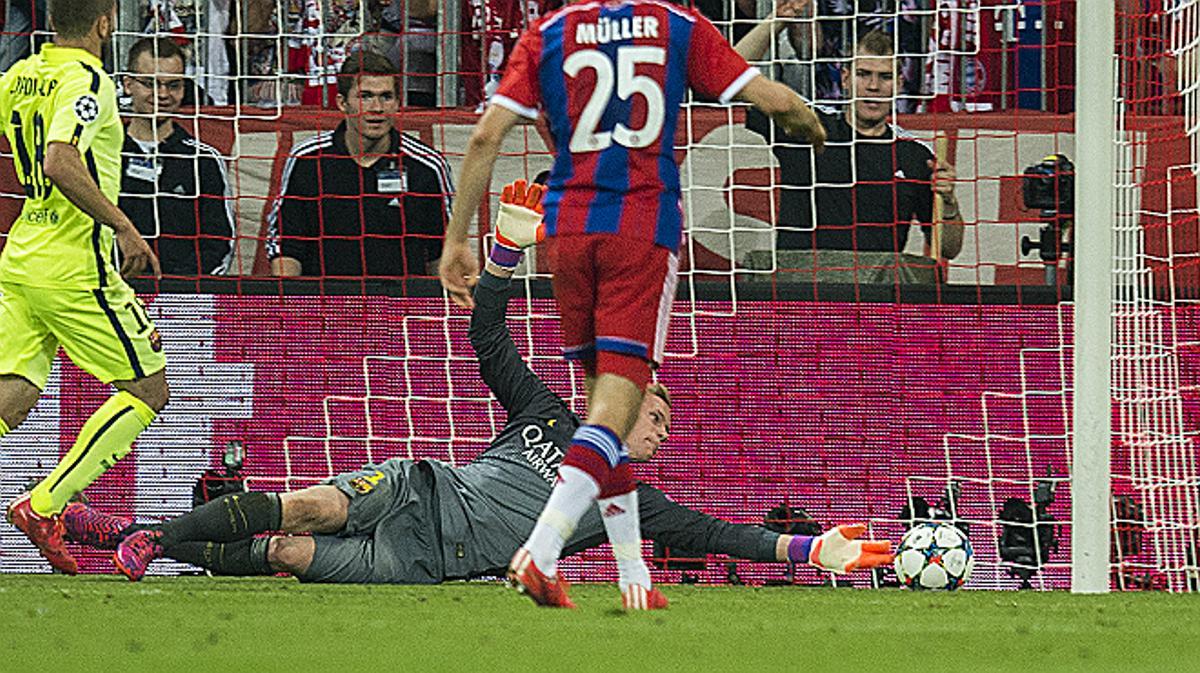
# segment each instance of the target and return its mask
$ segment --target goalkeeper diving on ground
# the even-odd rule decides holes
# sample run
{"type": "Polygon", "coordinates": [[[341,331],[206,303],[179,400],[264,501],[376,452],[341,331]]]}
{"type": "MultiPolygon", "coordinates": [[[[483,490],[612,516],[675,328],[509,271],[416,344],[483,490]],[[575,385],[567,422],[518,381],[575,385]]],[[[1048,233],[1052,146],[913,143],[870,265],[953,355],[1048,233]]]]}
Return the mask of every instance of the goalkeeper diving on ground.
{"type": "MultiPolygon", "coordinates": [[[[429,584],[450,580],[503,575],[509,560],[534,527],[580,419],[533,373],[521,356],[505,323],[512,275],[522,249],[539,239],[541,186],[518,182],[504,190],[497,234],[504,250],[495,250],[475,290],[469,335],[484,381],[507,412],[507,423],[482,455],[460,468],[437,460],[393,459],[334,477],[323,484],[288,493],[243,493],[224,496],[165,523],[143,527],[74,502],[62,516],[69,538],[91,546],[114,549],[117,569],[134,581],[142,577],[151,561],[165,556],[222,574],[255,575],[286,573],[308,582],[429,584]]],[[[679,505],[656,487],[639,484],[639,508],[645,536],[670,546],[758,561],[808,562],[836,573],[874,567],[891,561],[890,542],[861,540],[864,526],[837,526],[818,537],[783,535],[759,526],[728,522],[679,505]]],[[[668,435],[672,413],[670,395],[663,386],[650,386],[626,449],[635,461],[651,461],[668,435]]],[[[566,556],[606,543],[605,529],[597,510],[584,517],[563,549],[566,556]]]]}

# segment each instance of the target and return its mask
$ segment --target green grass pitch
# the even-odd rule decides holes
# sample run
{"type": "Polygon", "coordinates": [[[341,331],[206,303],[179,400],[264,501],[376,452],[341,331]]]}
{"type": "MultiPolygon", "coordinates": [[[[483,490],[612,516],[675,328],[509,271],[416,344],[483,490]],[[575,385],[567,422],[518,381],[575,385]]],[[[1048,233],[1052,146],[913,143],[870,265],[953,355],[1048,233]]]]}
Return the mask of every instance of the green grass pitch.
{"type": "Polygon", "coordinates": [[[0,670],[7,673],[101,671],[329,671],[679,671],[826,672],[989,671],[1200,671],[1200,596],[1152,594],[1077,596],[1064,593],[965,592],[941,594],[883,590],[666,586],[672,608],[659,613],[621,614],[614,585],[584,585],[573,588],[578,611],[542,610],[499,584],[475,583],[420,587],[311,586],[284,579],[149,578],[135,585],[116,577],[0,576],[0,670]]]}

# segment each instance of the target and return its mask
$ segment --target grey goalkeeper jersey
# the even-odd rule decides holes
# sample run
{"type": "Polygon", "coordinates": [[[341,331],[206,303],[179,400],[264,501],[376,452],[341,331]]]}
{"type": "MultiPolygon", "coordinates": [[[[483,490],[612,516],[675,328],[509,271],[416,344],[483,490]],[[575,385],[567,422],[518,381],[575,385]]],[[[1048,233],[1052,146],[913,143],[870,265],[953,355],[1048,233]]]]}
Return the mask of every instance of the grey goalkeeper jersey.
{"type": "MultiPolygon", "coordinates": [[[[501,574],[516,549],[526,541],[551,491],[556,474],[580,420],[526,365],[508,331],[505,314],[510,294],[509,282],[484,272],[474,293],[476,305],[470,324],[470,341],[478,356],[482,378],[507,412],[507,424],[486,452],[469,464],[458,468],[432,460],[446,579],[501,574]]],[[[657,489],[641,483],[638,490],[643,536],[673,547],[729,555],[754,561],[774,561],[778,534],[759,526],[730,523],[678,505],[657,489]]],[[[585,516],[563,551],[566,556],[608,541],[599,513],[594,508],[585,516]]]]}

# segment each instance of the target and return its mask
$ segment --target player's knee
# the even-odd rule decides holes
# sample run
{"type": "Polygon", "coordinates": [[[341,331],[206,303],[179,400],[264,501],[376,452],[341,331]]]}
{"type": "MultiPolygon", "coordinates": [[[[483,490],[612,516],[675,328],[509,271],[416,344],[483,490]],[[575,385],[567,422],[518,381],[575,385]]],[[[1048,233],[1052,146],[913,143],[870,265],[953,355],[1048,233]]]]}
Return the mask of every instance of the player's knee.
{"type": "Polygon", "coordinates": [[[651,363],[643,358],[633,355],[602,350],[598,352],[596,369],[599,376],[607,374],[619,376],[631,382],[640,391],[648,384],[651,378],[651,363]]]}
{"type": "Polygon", "coordinates": [[[170,400],[170,389],[165,376],[160,379],[157,379],[154,384],[150,385],[146,391],[143,401],[157,413],[162,411],[167,405],[170,400]]]}
{"type": "Polygon", "coordinates": [[[26,420],[31,410],[28,408],[9,408],[6,406],[0,409],[0,418],[8,428],[10,430],[16,429],[20,425],[26,420]]]}
{"type": "Polygon", "coordinates": [[[144,378],[125,382],[119,382],[115,384],[117,388],[135,396],[149,407],[156,413],[162,412],[170,400],[170,389],[164,372],[159,372],[144,378]]]}
{"type": "Polygon", "coordinates": [[[289,532],[333,533],[341,530],[345,524],[348,512],[348,498],[335,487],[323,485],[281,495],[283,528],[289,532]]]}
{"type": "Polygon", "coordinates": [[[14,429],[25,421],[35,406],[40,395],[40,390],[34,385],[21,377],[13,376],[0,376],[0,417],[10,429],[14,429]]]}
{"type": "Polygon", "coordinates": [[[272,570],[295,575],[301,574],[306,571],[311,564],[315,545],[310,538],[285,537],[277,536],[271,538],[268,545],[267,558],[272,570]]]}
{"type": "Polygon", "coordinates": [[[15,429],[25,421],[32,410],[33,405],[27,404],[20,400],[15,400],[10,403],[7,401],[0,403],[0,418],[10,430],[15,429]]]}

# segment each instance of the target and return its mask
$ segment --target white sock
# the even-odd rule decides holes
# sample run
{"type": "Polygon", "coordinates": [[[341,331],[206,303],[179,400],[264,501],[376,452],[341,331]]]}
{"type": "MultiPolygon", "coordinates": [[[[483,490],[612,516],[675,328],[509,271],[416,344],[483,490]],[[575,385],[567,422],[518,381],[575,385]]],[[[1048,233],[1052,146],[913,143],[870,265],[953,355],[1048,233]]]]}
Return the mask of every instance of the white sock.
{"type": "Polygon", "coordinates": [[[640,521],[637,493],[636,489],[627,493],[598,500],[598,505],[617,564],[619,572],[619,585],[622,592],[626,591],[629,586],[637,584],[648,590],[652,587],[649,570],[642,556],[641,544],[640,521]]]}
{"type": "Polygon", "coordinates": [[[567,465],[559,468],[558,480],[524,548],[529,551],[536,566],[547,576],[554,576],[557,571],[557,562],[563,547],[574,531],[579,520],[599,495],[599,486],[589,474],[577,468],[567,465]]]}

